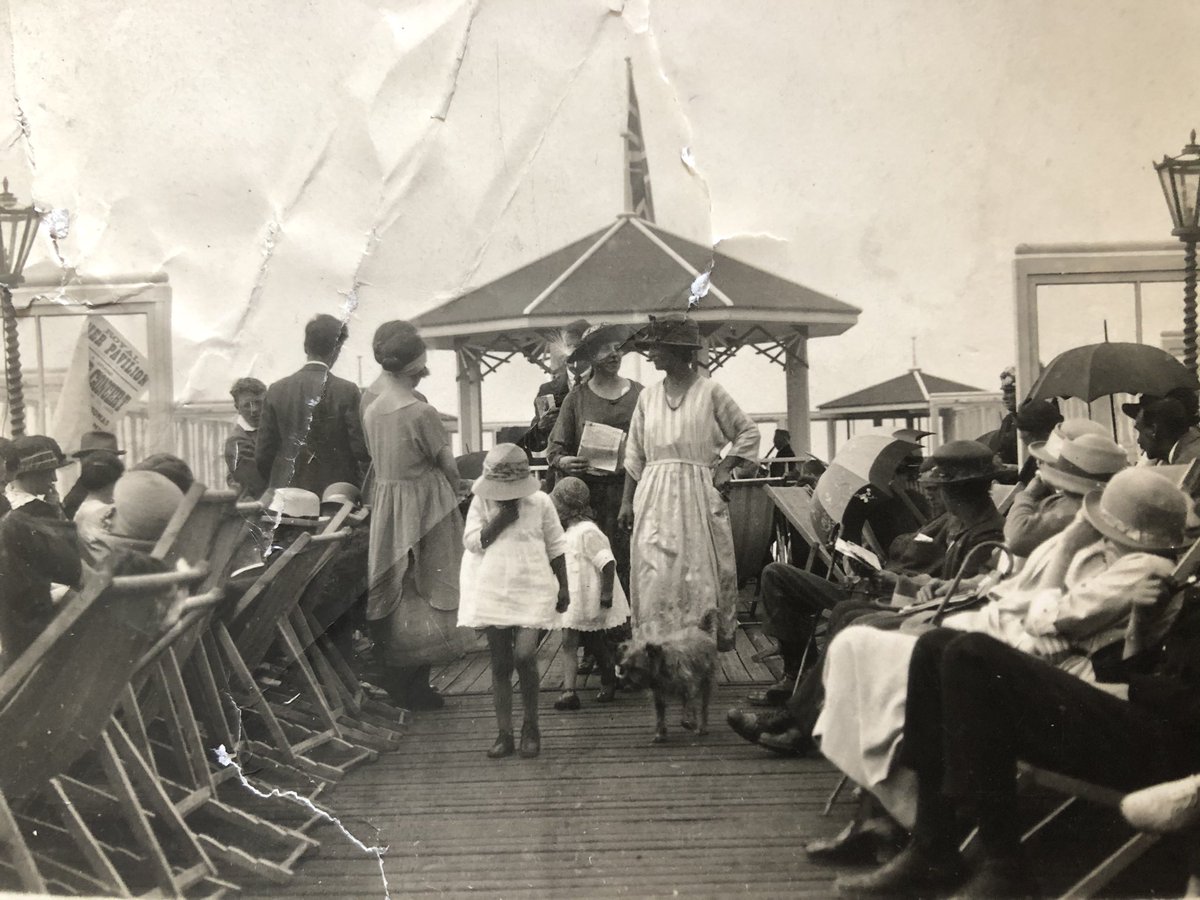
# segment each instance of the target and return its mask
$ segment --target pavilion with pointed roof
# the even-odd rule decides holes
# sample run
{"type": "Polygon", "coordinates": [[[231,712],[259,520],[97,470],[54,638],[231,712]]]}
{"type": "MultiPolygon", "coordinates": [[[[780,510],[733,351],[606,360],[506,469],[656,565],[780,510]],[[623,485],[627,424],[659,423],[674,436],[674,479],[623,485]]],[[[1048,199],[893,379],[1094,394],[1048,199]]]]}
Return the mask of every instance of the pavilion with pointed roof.
{"type": "Polygon", "coordinates": [[[1000,394],[927,373],[914,366],[904,374],[818,405],[813,419],[827,422],[828,458],[835,456],[837,422],[845,423],[848,437],[855,422],[869,419],[877,428],[890,421],[897,428],[921,428],[932,432],[939,441],[948,438],[941,417],[954,405],[970,404],[996,406],[1000,394]]]}
{"type": "Polygon", "coordinates": [[[699,324],[707,346],[708,369],[718,368],[743,347],[749,347],[785,369],[789,426],[796,449],[809,446],[808,339],[841,334],[858,322],[859,308],[669,232],[655,223],[633,79],[628,73],[630,112],[626,140],[626,210],[609,225],[412,319],[431,348],[455,350],[458,366],[460,428],[465,448],[479,449],[482,441],[482,379],[506,362],[520,355],[545,369],[545,347],[562,327],[582,317],[593,323],[644,324],[649,314],[687,311],[699,324]]]}

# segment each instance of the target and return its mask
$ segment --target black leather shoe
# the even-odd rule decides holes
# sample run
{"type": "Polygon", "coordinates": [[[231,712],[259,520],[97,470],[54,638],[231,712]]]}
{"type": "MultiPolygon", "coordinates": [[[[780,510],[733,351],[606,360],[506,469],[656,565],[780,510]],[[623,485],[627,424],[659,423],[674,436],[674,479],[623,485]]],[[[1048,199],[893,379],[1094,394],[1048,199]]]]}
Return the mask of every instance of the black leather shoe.
{"type": "Polygon", "coordinates": [[[445,698],[427,683],[421,682],[410,684],[406,693],[408,702],[407,707],[412,710],[427,711],[441,709],[445,707],[445,698]]]}
{"type": "Polygon", "coordinates": [[[758,707],[778,707],[787,701],[792,695],[795,686],[796,676],[785,674],[782,680],[767,688],[750,692],[747,696],[747,701],[750,705],[758,707]]]}
{"type": "Polygon", "coordinates": [[[878,863],[877,856],[880,849],[881,837],[873,831],[864,829],[857,820],[848,824],[835,838],[814,840],[806,844],[804,849],[810,861],[821,864],[836,865],[860,865],[878,863]]]}
{"type": "Polygon", "coordinates": [[[917,896],[945,891],[959,884],[962,878],[962,865],[957,853],[948,853],[944,856],[932,856],[913,841],[904,850],[884,866],[865,874],[839,877],[834,884],[839,892],[848,896],[873,897],[917,896]]]}
{"type": "Polygon", "coordinates": [[[728,711],[726,718],[728,724],[740,737],[752,743],[757,743],[761,735],[765,732],[780,730],[784,730],[793,724],[790,714],[783,710],[775,710],[764,712],[751,712],[735,708],[728,711]]]}
{"type": "Polygon", "coordinates": [[[815,750],[816,746],[811,734],[807,733],[797,725],[794,724],[781,731],[764,731],[760,736],[757,743],[761,746],[781,755],[801,756],[810,754],[815,750]]]}
{"type": "Polygon", "coordinates": [[[1036,898],[1040,896],[1038,885],[1029,873],[1028,866],[1022,858],[985,858],[973,875],[964,882],[955,894],[955,898],[972,898],[1036,898]]]}
{"type": "Polygon", "coordinates": [[[500,731],[495,742],[487,753],[488,758],[497,759],[507,757],[512,755],[515,749],[513,733],[509,731],[500,731]]]}
{"type": "Polygon", "coordinates": [[[523,758],[536,758],[540,753],[540,733],[538,727],[527,722],[523,725],[519,750],[519,755],[523,758]]]}

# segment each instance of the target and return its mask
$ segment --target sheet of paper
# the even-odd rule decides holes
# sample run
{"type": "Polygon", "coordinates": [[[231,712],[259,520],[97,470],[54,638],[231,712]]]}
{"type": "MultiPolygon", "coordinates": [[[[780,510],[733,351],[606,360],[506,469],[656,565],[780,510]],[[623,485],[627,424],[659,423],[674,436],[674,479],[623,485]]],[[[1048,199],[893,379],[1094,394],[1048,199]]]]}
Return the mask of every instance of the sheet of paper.
{"type": "Polygon", "coordinates": [[[625,434],[623,430],[600,423],[590,421],[585,424],[579,446],[578,455],[588,460],[591,469],[600,472],[615,473],[620,465],[625,434]]]}

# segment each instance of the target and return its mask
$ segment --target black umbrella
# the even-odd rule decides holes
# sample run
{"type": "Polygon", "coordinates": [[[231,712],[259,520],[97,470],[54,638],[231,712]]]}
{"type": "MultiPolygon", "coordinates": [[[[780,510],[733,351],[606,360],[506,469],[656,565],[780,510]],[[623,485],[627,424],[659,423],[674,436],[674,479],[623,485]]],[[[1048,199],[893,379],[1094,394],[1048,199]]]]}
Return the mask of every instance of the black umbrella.
{"type": "Polygon", "coordinates": [[[1122,342],[1111,342],[1084,346],[1065,351],[1053,359],[1038,378],[1029,394],[1029,398],[1041,400],[1059,397],[1071,397],[1090,402],[1099,397],[1118,393],[1163,395],[1175,388],[1194,390],[1200,387],[1195,376],[1181,363],[1167,352],[1151,345],[1122,342]]]}

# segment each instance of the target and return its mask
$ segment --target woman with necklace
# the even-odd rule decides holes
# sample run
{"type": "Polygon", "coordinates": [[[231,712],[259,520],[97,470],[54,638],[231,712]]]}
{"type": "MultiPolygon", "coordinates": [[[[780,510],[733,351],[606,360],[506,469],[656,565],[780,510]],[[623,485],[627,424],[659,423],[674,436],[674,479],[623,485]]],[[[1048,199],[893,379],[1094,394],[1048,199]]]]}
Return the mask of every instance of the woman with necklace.
{"type": "Polygon", "coordinates": [[[619,519],[621,526],[632,531],[631,590],[632,618],[635,636],[644,629],[663,632],[698,624],[708,609],[718,610],[718,648],[732,650],[736,621],[737,580],[732,532],[723,492],[736,469],[756,467],[760,441],[759,429],[721,386],[697,370],[696,353],[701,347],[698,324],[685,317],[653,319],[635,346],[645,350],[654,367],[665,374],[663,381],[642,391],[631,424],[625,457],[626,483],[619,519]]]}
{"type": "Polygon", "coordinates": [[[627,596],[630,586],[629,533],[619,528],[617,522],[624,493],[625,471],[620,457],[613,472],[593,468],[590,460],[578,454],[585,425],[592,422],[616,428],[627,434],[643,386],[619,374],[625,345],[635,329],[622,325],[600,325],[588,329],[567,361],[570,366],[590,365],[590,378],[572,390],[564,401],[547,446],[548,463],[563,476],[574,476],[583,480],[589,489],[593,520],[610,542],[616,562],[616,573],[627,596]]]}

